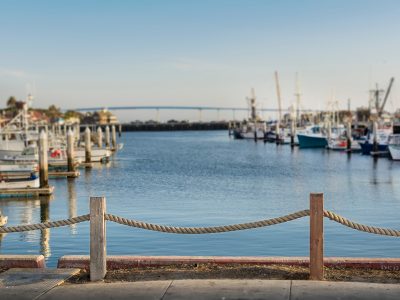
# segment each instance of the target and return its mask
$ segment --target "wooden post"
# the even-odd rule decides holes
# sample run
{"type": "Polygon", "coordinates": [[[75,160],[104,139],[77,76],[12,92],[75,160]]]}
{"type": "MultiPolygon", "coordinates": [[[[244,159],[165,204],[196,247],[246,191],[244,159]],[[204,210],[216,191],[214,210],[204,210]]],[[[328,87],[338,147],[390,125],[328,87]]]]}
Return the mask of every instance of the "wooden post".
{"type": "Polygon", "coordinates": [[[378,147],[377,134],[378,125],[376,121],[374,121],[373,124],[373,151],[376,152],[378,151],[378,147]]]}
{"type": "Polygon", "coordinates": [[[351,138],[352,140],[352,134],[351,121],[349,121],[347,125],[347,131],[346,129],[347,137],[347,148],[348,152],[350,152],[352,148],[352,143],[351,138]]]}
{"type": "Polygon", "coordinates": [[[69,128],[67,135],[67,160],[68,172],[75,172],[74,152],[74,134],[72,130],[70,129],[69,128]]]}
{"type": "Polygon", "coordinates": [[[106,149],[109,149],[110,147],[110,130],[109,126],[106,126],[105,131],[105,143],[106,149]]]}
{"type": "Polygon", "coordinates": [[[98,141],[98,146],[101,150],[102,146],[103,142],[102,143],[103,137],[103,135],[101,127],[98,127],[97,131],[98,141]]]}
{"type": "Polygon", "coordinates": [[[106,229],[105,220],[104,216],[106,211],[106,204],[105,197],[91,197],[90,200],[90,281],[98,281],[103,280],[107,272],[106,267],[106,229]]]}
{"type": "Polygon", "coordinates": [[[310,196],[310,280],[323,280],[324,276],[323,247],[323,193],[311,193],[310,196]]]}
{"type": "Polygon", "coordinates": [[[87,127],[85,130],[85,162],[87,163],[91,163],[91,132],[89,128],[87,127]]]}
{"type": "Polygon", "coordinates": [[[295,135],[295,121],[293,120],[291,120],[290,127],[291,125],[290,129],[291,139],[291,147],[293,148],[295,145],[294,139],[295,135]]]}
{"type": "Polygon", "coordinates": [[[80,125],[78,124],[76,124],[74,130],[75,136],[75,138],[78,142],[80,139],[80,125]]]}
{"type": "Polygon", "coordinates": [[[120,123],[118,127],[119,137],[123,136],[122,135],[122,126],[120,123]]]}
{"type": "Polygon", "coordinates": [[[116,130],[115,125],[112,125],[111,129],[112,131],[112,150],[116,151],[117,150],[116,135],[116,130]]]}
{"type": "Polygon", "coordinates": [[[47,136],[44,130],[42,130],[39,137],[39,168],[40,186],[41,188],[48,187],[48,151],[47,136]]]}

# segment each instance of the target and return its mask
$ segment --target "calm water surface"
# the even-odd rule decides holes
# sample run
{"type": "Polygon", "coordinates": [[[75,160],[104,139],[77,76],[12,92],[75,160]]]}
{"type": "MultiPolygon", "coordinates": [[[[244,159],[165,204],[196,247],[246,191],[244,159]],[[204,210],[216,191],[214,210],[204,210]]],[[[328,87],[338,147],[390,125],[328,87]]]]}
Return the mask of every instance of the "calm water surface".
{"type": "MultiPolygon", "coordinates": [[[[107,211],[122,216],[162,224],[189,226],[205,226],[244,222],[273,217],[308,208],[310,192],[324,192],[326,208],[359,222],[371,225],[400,229],[400,163],[382,159],[375,162],[372,158],[354,154],[350,158],[346,154],[318,149],[302,150],[276,145],[233,140],[228,137],[226,131],[204,132],[145,132],[124,134],[121,141],[126,145],[109,164],[97,166],[91,170],[82,169],[80,177],[72,180],[60,179],[50,180],[56,189],[53,199],[32,199],[28,200],[0,199],[0,210],[9,217],[9,225],[36,223],[45,220],[55,220],[88,213],[90,196],[105,196],[107,200],[107,211]]],[[[303,218],[292,222],[265,228],[211,235],[175,235],[141,230],[107,222],[107,254],[158,255],[192,255],[307,256],[309,252],[308,245],[309,218],[303,218]]],[[[89,222],[48,230],[9,234],[1,236],[0,253],[29,254],[44,254],[49,266],[54,266],[61,255],[89,254],[89,222]]],[[[325,219],[325,255],[330,256],[348,256],[397,257],[400,252],[400,239],[357,232],[325,219]]]]}

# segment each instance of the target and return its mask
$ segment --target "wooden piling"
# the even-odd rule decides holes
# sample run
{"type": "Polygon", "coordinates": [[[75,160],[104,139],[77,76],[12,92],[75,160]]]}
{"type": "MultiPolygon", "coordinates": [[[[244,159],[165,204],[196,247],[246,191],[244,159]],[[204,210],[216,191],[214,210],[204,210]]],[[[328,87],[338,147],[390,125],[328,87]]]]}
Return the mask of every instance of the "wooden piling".
{"type": "Polygon", "coordinates": [[[351,122],[350,120],[347,124],[347,131],[346,129],[347,137],[347,147],[348,153],[350,153],[352,148],[352,129],[351,122]]]}
{"type": "Polygon", "coordinates": [[[376,152],[378,151],[378,147],[377,134],[378,125],[376,121],[374,121],[373,124],[373,151],[376,152]]]}
{"type": "Polygon", "coordinates": [[[91,132],[88,126],[85,130],[85,162],[87,163],[91,163],[91,132]]]}
{"type": "Polygon", "coordinates": [[[49,187],[48,182],[48,151],[47,136],[44,130],[42,130],[39,136],[39,167],[40,187],[43,188],[47,188],[49,187]]]}
{"type": "Polygon", "coordinates": [[[74,134],[72,130],[70,129],[69,128],[67,135],[67,160],[68,172],[75,172],[74,150],[74,134]]]}
{"type": "Polygon", "coordinates": [[[106,149],[109,149],[110,147],[110,130],[109,126],[106,126],[105,131],[105,143],[106,149]]]}
{"type": "Polygon", "coordinates": [[[290,127],[290,131],[291,145],[292,149],[295,145],[294,139],[295,135],[295,121],[293,120],[291,120],[290,127]]]}
{"type": "Polygon", "coordinates": [[[112,150],[115,151],[117,150],[116,133],[116,130],[115,125],[112,125],[111,129],[112,133],[112,150]]]}
{"type": "Polygon", "coordinates": [[[323,249],[323,193],[311,193],[310,196],[310,267],[310,280],[323,280],[324,276],[323,249]]]}
{"type": "Polygon", "coordinates": [[[118,129],[119,137],[123,136],[122,135],[122,126],[123,125],[119,124],[118,129]]]}
{"type": "Polygon", "coordinates": [[[102,146],[103,142],[102,143],[103,139],[103,135],[101,127],[98,127],[97,130],[98,146],[101,150],[102,146]]]}
{"type": "Polygon", "coordinates": [[[106,204],[105,197],[91,197],[90,200],[90,281],[99,281],[103,280],[107,272],[106,267],[106,227],[105,220],[104,216],[106,211],[106,204]]]}

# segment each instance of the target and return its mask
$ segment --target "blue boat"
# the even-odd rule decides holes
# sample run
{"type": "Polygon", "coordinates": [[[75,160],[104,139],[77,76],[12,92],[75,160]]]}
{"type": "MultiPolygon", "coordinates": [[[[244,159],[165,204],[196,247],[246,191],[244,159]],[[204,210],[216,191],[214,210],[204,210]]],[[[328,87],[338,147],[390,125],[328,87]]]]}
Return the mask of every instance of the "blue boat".
{"type": "MultiPolygon", "coordinates": [[[[361,142],[359,143],[361,147],[361,151],[362,155],[370,155],[373,150],[373,143],[368,142],[370,141],[366,141],[362,143],[361,142]]],[[[378,143],[378,151],[381,152],[387,152],[388,150],[388,145],[386,144],[378,143]]]]}
{"type": "Polygon", "coordinates": [[[297,137],[298,137],[299,145],[300,148],[324,148],[328,145],[327,138],[323,136],[310,135],[304,134],[298,134],[297,137]]]}

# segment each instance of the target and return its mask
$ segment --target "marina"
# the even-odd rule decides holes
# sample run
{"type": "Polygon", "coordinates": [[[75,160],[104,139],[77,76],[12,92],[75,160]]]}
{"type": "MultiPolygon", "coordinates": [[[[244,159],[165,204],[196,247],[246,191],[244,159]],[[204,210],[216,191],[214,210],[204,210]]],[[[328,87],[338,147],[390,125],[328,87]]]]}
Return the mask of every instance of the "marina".
{"type": "Polygon", "coordinates": [[[2,43],[0,69],[0,299],[218,299],[400,299],[400,69],[399,60],[400,41],[394,34],[399,27],[400,3],[393,0],[303,1],[228,0],[212,1],[37,1],[15,0],[0,2],[2,43]]]}
{"type": "MultiPolygon", "coordinates": [[[[326,149],[303,149],[269,143],[256,143],[252,140],[238,141],[227,135],[227,131],[130,132],[123,133],[120,141],[124,144],[123,150],[113,155],[108,163],[95,164],[89,169],[80,169],[81,176],[74,179],[49,179],[49,184],[55,187],[51,198],[19,198],[1,199],[0,206],[3,215],[8,216],[8,226],[68,218],[87,213],[89,196],[103,196],[107,198],[107,210],[115,214],[160,224],[170,224],[184,226],[207,226],[243,222],[271,217],[302,209],[308,205],[310,191],[323,192],[325,196],[325,207],[362,223],[377,224],[382,227],[396,228],[400,206],[400,185],[397,179],[400,175],[398,162],[386,159],[377,159],[356,152],[349,156],[344,152],[330,151],[326,149]],[[198,155],[194,158],[191,154],[194,150],[198,155]]],[[[225,233],[220,235],[190,236],[168,235],[136,229],[132,230],[113,224],[107,224],[107,247],[109,255],[167,255],[308,256],[308,220],[301,219],[277,226],[271,232],[268,228],[249,231],[225,233]],[[136,245],[127,250],[126,245],[136,245]]],[[[44,253],[49,266],[54,266],[61,255],[87,254],[89,245],[89,224],[83,223],[62,228],[3,235],[0,248],[2,254],[44,253]]],[[[400,245],[398,240],[390,237],[370,235],[352,230],[346,230],[330,222],[325,222],[327,241],[325,252],[327,256],[372,257],[396,257],[400,245]]]]}

